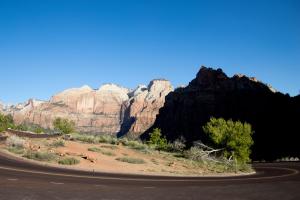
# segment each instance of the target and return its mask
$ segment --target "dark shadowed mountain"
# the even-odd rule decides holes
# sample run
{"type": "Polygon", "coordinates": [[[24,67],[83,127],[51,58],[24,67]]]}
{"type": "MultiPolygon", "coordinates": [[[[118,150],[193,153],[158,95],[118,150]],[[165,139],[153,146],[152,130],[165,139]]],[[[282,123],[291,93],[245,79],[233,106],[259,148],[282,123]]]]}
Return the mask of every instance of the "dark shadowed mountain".
{"type": "Polygon", "coordinates": [[[253,147],[252,159],[265,159],[270,160],[286,156],[300,156],[300,147],[298,138],[299,134],[300,100],[300,96],[293,97],[277,92],[269,86],[259,81],[254,78],[250,78],[243,75],[236,75],[230,78],[220,69],[215,70],[210,68],[202,67],[198,73],[195,79],[191,81],[187,87],[177,89],[166,97],[165,105],[161,108],[154,124],[146,133],[142,135],[142,139],[148,137],[150,132],[153,128],[158,127],[162,129],[162,134],[166,136],[168,140],[175,140],[181,136],[185,137],[189,144],[196,140],[201,140],[208,143],[208,139],[203,132],[202,127],[211,117],[222,117],[226,119],[240,120],[251,124],[255,132],[253,136],[255,143],[253,147]]]}

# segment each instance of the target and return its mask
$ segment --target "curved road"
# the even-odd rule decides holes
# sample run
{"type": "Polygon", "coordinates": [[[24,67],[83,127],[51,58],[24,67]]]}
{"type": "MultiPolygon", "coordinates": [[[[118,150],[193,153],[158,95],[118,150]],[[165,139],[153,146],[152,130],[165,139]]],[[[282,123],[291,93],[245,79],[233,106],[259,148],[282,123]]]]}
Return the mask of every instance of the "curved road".
{"type": "Polygon", "coordinates": [[[51,199],[72,199],[76,200],[95,199],[99,200],[118,199],[131,199],[135,200],[142,199],[168,199],[172,200],[181,199],[194,199],[198,200],[203,199],[231,199],[260,199],[280,200],[291,199],[300,200],[300,163],[277,163],[255,164],[256,174],[252,175],[236,177],[173,177],[153,176],[131,175],[123,175],[103,173],[97,173],[62,169],[33,164],[29,162],[25,162],[9,157],[4,154],[0,154],[0,200],[33,200],[40,199],[44,200],[51,199]]]}

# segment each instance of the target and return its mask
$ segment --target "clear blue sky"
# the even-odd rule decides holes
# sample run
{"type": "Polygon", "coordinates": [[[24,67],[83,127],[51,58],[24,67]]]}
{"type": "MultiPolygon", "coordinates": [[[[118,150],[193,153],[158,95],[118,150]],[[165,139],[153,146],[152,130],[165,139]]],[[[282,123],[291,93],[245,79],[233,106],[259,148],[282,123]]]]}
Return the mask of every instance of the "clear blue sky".
{"type": "Polygon", "coordinates": [[[153,78],[165,78],[171,81],[174,86],[186,84],[195,77],[200,65],[220,67],[230,76],[236,73],[243,73],[250,76],[254,76],[263,81],[272,85],[280,91],[294,95],[298,94],[300,89],[300,0],[256,0],[193,1],[183,0],[157,1],[153,0],[145,1],[139,0],[135,1],[125,0],[121,1],[111,0],[102,1],[84,0],[38,0],[34,1],[28,0],[0,0],[0,100],[7,102],[21,102],[31,97],[42,99],[48,99],[55,93],[70,87],[77,87],[87,84],[94,88],[98,88],[103,83],[112,82],[131,88],[141,83],[146,84],[153,78]]]}

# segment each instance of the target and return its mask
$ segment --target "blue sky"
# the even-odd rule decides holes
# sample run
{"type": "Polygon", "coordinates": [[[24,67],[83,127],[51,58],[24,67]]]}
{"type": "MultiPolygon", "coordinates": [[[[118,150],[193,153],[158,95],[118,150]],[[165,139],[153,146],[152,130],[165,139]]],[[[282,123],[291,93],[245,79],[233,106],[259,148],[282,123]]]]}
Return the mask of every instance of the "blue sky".
{"type": "Polygon", "coordinates": [[[236,73],[243,73],[250,76],[254,76],[283,92],[295,95],[299,93],[300,85],[300,1],[294,0],[251,0],[197,1],[181,0],[160,1],[150,0],[146,1],[114,0],[101,1],[85,0],[48,0],[26,1],[0,0],[0,100],[7,102],[21,102],[31,97],[42,99],[48,99],[55,93],[71,87],[77,87],[87,84],[94,88],[98,88],[101,84],[109,82],[116,83],[133,89],[137,84],[147,84],[153,78],[165,78],[171,81],[174,86],[186,84],[194,78],[201,65],[220,67],[230,76],[236,73]]]}

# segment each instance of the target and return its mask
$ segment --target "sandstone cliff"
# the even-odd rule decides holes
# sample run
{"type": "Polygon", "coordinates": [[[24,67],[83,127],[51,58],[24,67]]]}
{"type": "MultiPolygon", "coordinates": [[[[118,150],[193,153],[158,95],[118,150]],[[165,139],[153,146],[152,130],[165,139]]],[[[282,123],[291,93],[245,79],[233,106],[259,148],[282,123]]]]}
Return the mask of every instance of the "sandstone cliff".
{"type": "Polygon", "coordinates": [[[123,107],[124,113],[122,128],[120,135],[127,133],[130,133],[134,137],[139,135],[152,126],[155,120],[160,108],[163,107],[165,100],[165,96],[170,92],[174,90],[170,82],[165,80],[153,80],[147,87],[142,85],[138,86],[129,96],[130,96],[129,100],[125,103],[123,107]]]}
{"type": "MultiPolygon", "coordinates": [[[[170,140],[174,140],[183,135],[189,143],[199,139],[205,142],[209,142],[201,127],[213,116],[229,119],[245,121],[251,124],[255,130],[254,137],[255,144],[253,148],[253,153],[252,157],[255,159],[274,159],[283,156],[299,156],[300,150],[297,138],[299,134],[298,119],[300,115],[300,96],[294,97],[277,92],[269,86],[255,79],[242,75],[236,75],[230,78],[221,69],[215,70],[210,68],[202,67],[194,80],[185,88],[179,88],[169,94],[166,98],[165,104],[158,115],[153,128],[158,127],[162,129],[162,133],[170,140]]],[[[150,128],[142,137],[147,139],[150,128]]]]}
{"type": "Polygon", "coordinates": [[[165,97],[172,89],[170,82],[163,80],[155,80],[150,83],[148,87],[139,86],[136,90],[132,91],[126,88],[113,84],[106,84],[95,90],[88,86],[84,86],[80,88],[72,88],[55,95],[48,101],[29,100],[26,104],[19,104],[10,108],[5,111],[6,114],[12,114],[16,123],[19,124],[24,123],[37,124],[45,128],[53,128],[52,125],[53,120],[58,117],[67,118],[75,122],[77,131],[91,133],[125,134],[129,131],[136,136],[148,129],[154,122],[159,110],[164,104],[165,97]],[[131,123],[128,125],[128,119],[131,119],[131,123]],[[126,126],[126,132],[123,130],[126,126]]]}

